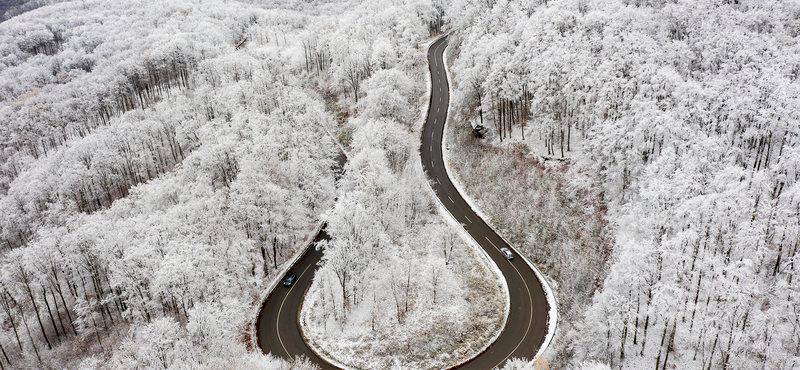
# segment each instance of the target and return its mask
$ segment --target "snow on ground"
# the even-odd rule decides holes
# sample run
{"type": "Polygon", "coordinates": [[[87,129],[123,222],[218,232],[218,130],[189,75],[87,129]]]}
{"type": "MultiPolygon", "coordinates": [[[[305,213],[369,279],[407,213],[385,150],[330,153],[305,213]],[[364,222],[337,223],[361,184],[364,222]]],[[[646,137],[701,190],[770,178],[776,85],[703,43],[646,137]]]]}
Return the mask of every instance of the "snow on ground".
{"type": "MultiPolygon", "coordinates": [[[[326,246],[326,263],[318,272],[301,309],[300,325],[307,342],[320,356],[344,369],[435,369],[451,367],[464,362],[483,352],[504,328],[508,313],[508,292],[501,275],[477,246],[465,242],[461,229],[444,223],[440,215],[433,212],[435,201],[423,179],[418,156],[410,155],[404,171],[397,173],[384,169],[382,155],[370,143],[384,134],[365,131],[382,126],[385,132],[388,122],[378,125],[368,124],[358,128],[354,135],[350,171],[346,171],[340,203],[329,215],[329,228],[333,237],[331,244],[326,246]],[[404,205],[397,208],[396,199],[403,199],[404,205]],[[360,242],[347,244],[347,240],[354,237],[360,242]],[[385,189],[373,194],[375,187],[385,189]],[[358,253],[350,250],[355,243],[358,253]],[[369,230],[359,236],[359,230],[369,230]]],[[[416,152],[419,125],[413,125],[417,129],[408,133],[409,153],[416,152]]]]}

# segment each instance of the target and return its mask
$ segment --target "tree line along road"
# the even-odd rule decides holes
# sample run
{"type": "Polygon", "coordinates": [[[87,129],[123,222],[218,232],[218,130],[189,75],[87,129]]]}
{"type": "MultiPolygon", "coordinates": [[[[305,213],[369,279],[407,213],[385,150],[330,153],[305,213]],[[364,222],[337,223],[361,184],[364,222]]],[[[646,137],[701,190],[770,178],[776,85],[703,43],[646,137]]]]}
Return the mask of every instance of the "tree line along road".
{"type": "MultiPolygon", "coordinates": [[[[509,317],[505,328],[496,341],[481,354],[458,368],[463,369],[491,369],[502,364],[509,358],[533,358],[545,340],[548,324],[548,304],[542,284],[528,264],[520,258],[508,261],[499,250],[504,247],[514,250],[474,212],[452,184],[445,167],[442,150],[442,140],[449,102],[449,85],[442,55],[448,44],[446,35],[432,44],[427,53],[430,68],[432,89],[428,114],[422,135],[421,152],[422,165],[429,178],[433,190],[443,205],[485,251],[499,268],[507,282],[511,304],[509,317]]],[[[299,276],[294,285],[287,289],[278,288],[273,291],[263,305],[257,321],[257,333],[258,343],[263,352],[289,358],[304,355],[324,369],[338,369],[317,356],[305,343],[300,332],[298,319],[299,309],[305,293],[312,281],[315,268],[323,253],[311,247],[292,269],[299,276]]],[[[323,228],[317,236],[315,242],[328,237],[323,228]]]]}

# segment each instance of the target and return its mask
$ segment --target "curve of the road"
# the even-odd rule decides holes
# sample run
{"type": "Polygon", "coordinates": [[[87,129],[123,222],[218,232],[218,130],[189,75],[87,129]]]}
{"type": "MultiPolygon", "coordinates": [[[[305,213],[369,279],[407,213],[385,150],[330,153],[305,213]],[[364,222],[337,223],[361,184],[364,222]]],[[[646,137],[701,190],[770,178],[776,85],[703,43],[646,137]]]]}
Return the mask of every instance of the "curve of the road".
{"type": "MultiPolygon", "coordinates": [[[[433,190],[443,205],[487,253],[500,270],[507,281],[511,303],[508,321],[505,328],[496,341],[481,354],[458,368],[466,370],[487,370],[501,365],[509,358],[533,358],[546,338],[548,319],[548,303],[541,283],[532,269],[522,259],[506,260],[498,250],[503,247],[513,249],[474,212],[453,185],[446,171],[442,150],[442,142],[449,101],[449,86],[443,58],[443,53],[447,45],[447,37],[443,37],[432,44],[428,52],[432,89],[427,120],[422,133],[421,157],[423,168],[427,174],[433,190]]],[[[306,291],[311,283],[316,266],[323,253],[312,246],[292,269],[299,277],[291,288],[276,287],[262,306],[256,325],[258,345],[263,352],[286,358],[293,358],[304,355],[325,370],[337,368],[322,359],[308,347],[301,335],[298,322],[299,310],[306,291]]],[[[324,228],[317,236],[315,243],[327,237],[324,228]]]]}

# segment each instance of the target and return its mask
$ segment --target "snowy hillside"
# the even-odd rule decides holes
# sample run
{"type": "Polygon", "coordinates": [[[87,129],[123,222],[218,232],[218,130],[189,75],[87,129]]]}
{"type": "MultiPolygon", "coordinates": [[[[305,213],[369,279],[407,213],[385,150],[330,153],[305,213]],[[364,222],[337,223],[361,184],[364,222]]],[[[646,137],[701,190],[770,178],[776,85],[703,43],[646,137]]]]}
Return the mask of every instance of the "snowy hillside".
{"type": "Polygon", "coordinates": [[[454,130],[463,132],[465,123],[482,123],[492,131],[486,143],[458,142],[452,144],[487,153],[480,160],[486,176],[474,179],[476,193],[492,211],[492,218],[556,277],[561,276],[561,297],[573,302],[578,276],[600,278],[581,281],[597,289],[590,304],[578,301],[583,315],[561,322],[559,342],[549,353],[552,366],[577,367],[587,363],[603,363],[614,368],[792,369],[800,365],[798,251],[798,137],[800,125],[798,118],[798,38],[800,8],[796,2],[762,1],[603,1],[575,0],[538,2],[472,1],[456,1],[447,12],[460,41],[453,65],[458,95],[454,130]],[[607,208],[613,235],[607,264],[594,265],[578,256],[592,257],[599,246],[585,228],[571,226],[575,217],[591,217],[598,207],[607,208]],[[566,253],[591,269],[566,276],[558,256],[566,253]],[[563,200],[557,203],[525,194],[533,185],[563,200]],[[572,157],[565,165],[549,165],[542,176],[541,157],[556,158],[572,157]],[[570,246],[572,252],[541,253],[554,245],[570,246]],[[588,196],[590,201],[582,212],[574,211],[588,196]],[[499,173],[512,179],[488,181],[499,173]],[[526,185],[514,187],[527,175],[526,185]]]}

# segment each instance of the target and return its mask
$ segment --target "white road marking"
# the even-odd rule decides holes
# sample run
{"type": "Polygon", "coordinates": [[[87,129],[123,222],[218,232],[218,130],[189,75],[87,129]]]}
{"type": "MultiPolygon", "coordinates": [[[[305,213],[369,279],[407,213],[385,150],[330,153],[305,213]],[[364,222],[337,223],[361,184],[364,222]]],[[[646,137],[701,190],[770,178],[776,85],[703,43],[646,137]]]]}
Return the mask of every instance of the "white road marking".
{"type": "Polygon", "coordinates": [[[439,179],[437,177],[437,184],[438,182],[441,186],[441,183],[439,179]]]}
{"type": "Polygon", "coordinates": [[[438,106],[437,108],[437,113],[441,112],[440,111],[440,109],[438,106]]]}
{"type": "Polygon", "coordinates": [[[521,274],[515,265],[511,263],[511,265],[517,273],[524,285],[528,294],[529,300],[529,307],[531,308],[528,326],[527,326],[525,334],[522,339],[516,346],[496,367],[498,367],[505,361],[516,351],[527,336],[529,332],[530,328],[532,324],[533,314],[533,309],[532,296],[529,288],[526,281],[522,278],[521,274]]]}
{"type": "MultiPolygon", "coordinates": [[[[289,296],[294,288],[298,284],[294,284],[289,290],[289,291],[280,305],[277,317],[276,326],[277,330],[276,330],[280,344],[289,357],[293,357],[289,353],[281,339],[280,329],[280,319],[282,310],[286,300],[289,296]]],[[[304,269],[302,273],[298,276],[296,281],[299,281],[300,279],[305,273],[311,265],[309,265],[304,269]]]]}
{"type": "Polygon", "coordinates": [[[450,196],[448,196],[448,199],[452,202],[450,203],[454,203],[454,202],[450,196]]]}
{"type": "Polygon", "coordinates": [[[468,221],[471,223],[473,222],[465,215],[465,217],[467,220],[468,221]]]}
{"type": "MultiPolygon", "coordinates": [[[[524,285],[528,294],[529,300],[529,306],[531,309],[528,326],[527,326],[525,334],[523,338],[509,354],[494,367],[498,368],[504,362],[516,351],[527,336],[529,332],[530,328],[532,324],[533,314],[533,306],[531,293],[526,281],[522,278],[521,274],[515,265],[512,263],[511,265],[517,273],[524,285]]],[[[495,249],[499,251],[499,249],[488,237],[484,237],[495,249]]]]}
{"type": "MultiPolygon", "coordinates": [[[[531,309],[529,320],[523,340],[527,337],[529,331],[532,324],[533,314],[533,310],[532,297],[528,286],[526,281],[522,278],[521,274],[515,265],[511,264],[523,282],[529,297],[529,306],[531,309]]],[[[499,368],[521,345],[522,341],[521,340],[511,352],[501,361],[495,366],[499,368]]],[[[438,61],[435,57],[441,47],[445,46],[445,43],[441,43],[439,47],[437,47],[434,53],[434,57],[435,65],[438,67],[438,61]]],[[[486,237],[485,239],[496,249],[499,251],[499,248],[490,240],[486,237]]],[[[472,223],[472,222],[465,214],[465,218],[472,223]]],[[[454,203],[451,197],[449,196],[450,201],[454,203]]],[[[437,69],[436,73],[439,75],[439,70],[437,69]]],[[[442,101],[441,96],[439,99],[440,103],[442,101]]],[[[439,78],[438,81],[441,85],[441,81],[439,78]]],[[[441,184],[438,178],[437,181],[441,184]]],[[[436,120],[434,124],[437,124],[436,120]]]]}
{"type": "Polygon", "coordinates": [[[435,168],[435,166],[433,161],[431,161],[431,167],[434,168],[435,168]]]}

